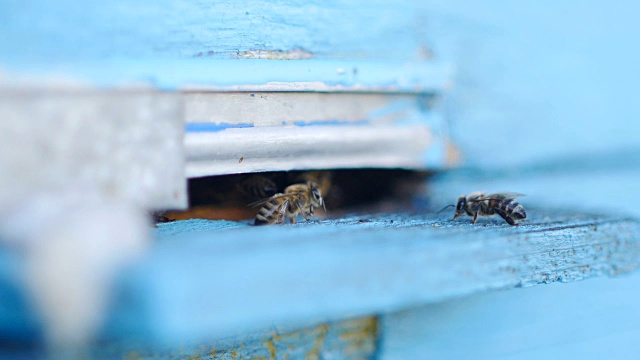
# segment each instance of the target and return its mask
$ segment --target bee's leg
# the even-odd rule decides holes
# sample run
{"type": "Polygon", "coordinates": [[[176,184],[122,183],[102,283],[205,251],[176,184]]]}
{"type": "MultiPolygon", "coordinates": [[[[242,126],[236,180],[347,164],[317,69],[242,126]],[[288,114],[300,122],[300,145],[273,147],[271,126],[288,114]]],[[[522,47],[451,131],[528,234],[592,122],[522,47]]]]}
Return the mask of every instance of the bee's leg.
{"type": "Polygon", "coordinates": [[[288,205],[288,201],[286,201],[281,204],[279,210],[278,208],[278,213],[277,217],[276,224],[282,224],[284,223],[288,205]]]}
{"type": "Polygon", "coordinates": [[[479,210],[477,210],[474,214],[472,224],[475,224],[477,221],[479,213],[479,210]]]}
{"type": "Polygon", "coordinates": [[[518,224],[509,216],[503,211],[501,210],[496,208],[495,211],[498,215],[502,217],[508,224],[514,226],[518,226],[518,224]]]}
{"type": "Polygon", "coordinates": [[[300,203],[301,202],[296,201],[296,203],[298,207],[300,210],[301,214],[306,221],[308,222],[310,221],[308,217],[309,214],[304,210],[300,203]]]}
{"type": "Polygon", "coordinates": [[[295,222],[296,222],[294,217],[290,217],[290,220],[291,224],[295,224],[295,222]]]}

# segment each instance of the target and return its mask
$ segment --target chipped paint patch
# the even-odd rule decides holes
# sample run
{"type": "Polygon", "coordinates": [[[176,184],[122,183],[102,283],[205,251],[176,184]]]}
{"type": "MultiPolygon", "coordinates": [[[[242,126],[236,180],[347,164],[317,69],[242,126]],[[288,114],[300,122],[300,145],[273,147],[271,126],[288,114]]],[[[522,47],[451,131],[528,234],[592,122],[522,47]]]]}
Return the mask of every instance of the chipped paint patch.
{"type": "Polygon", "coordinates": [[[300,48],[284,51],[280,50],[252,50],[239,53],[234,57],[240,58],[253,59],[283,60],[296,60],[311,59],[316,56],[312,53],[300,48]]]}

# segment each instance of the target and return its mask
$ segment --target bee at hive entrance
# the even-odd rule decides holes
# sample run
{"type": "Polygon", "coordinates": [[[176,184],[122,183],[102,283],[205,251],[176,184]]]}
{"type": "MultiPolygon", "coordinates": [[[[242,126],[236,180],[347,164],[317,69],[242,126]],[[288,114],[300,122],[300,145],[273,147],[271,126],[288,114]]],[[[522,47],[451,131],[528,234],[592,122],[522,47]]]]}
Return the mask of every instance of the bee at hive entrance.
{"type": "Polygon", "coordinates": [[[216,220],[253,220],[257,223],[285,223],[286,217],[308,219],[311,214],[316,218],[332,217],[337,218],[348,212],[378,212],[408,209],[416,195],[424,194],[425,179],[432,173],[395,169],[341,169],[335,170],[285,171],[215,176],[188,179],[189,209],[182,211],[165,211],[160,214],[169,221],[196,218],[216,220]],[[255,221],[259,213],[270,203],[266,218],[255,221]],[[288,200],[287,207],[292,203],[290,211],[277,207],[288,200]],[[307,194],[309,199],[301,195],[286,195],[289,188],[289,194],[307,194]],[[314,201],[314,188],[318,192],[314,201]],[[313,211],[326,207],[326,211],[313,211]]]}

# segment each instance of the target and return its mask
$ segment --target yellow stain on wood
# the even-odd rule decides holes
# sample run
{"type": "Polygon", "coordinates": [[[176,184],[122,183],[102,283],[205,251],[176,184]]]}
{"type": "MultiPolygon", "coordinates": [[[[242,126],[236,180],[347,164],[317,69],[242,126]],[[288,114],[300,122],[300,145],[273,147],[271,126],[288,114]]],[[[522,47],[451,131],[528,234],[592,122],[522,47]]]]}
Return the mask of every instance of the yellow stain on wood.
{"type": "Polygon", "coordinates": [[[375,351],[375,341],[378,336],[378,319],[375,317],[370,317],[361,319],[351,320],[347,322],[343,322],[343,324],[347,329],[339,334],[339,339],[345,343],[344,350],[345,354],[351,354],[361,352],[364,348],[368,348],[369,351],[375,351]]]}
{"type": "Polygon", "coordinates": [[[276,349],[275,342],[274,342],[277,335],[274,335],[273,337],[264,341],[264,343],[268,350],[269,354],[269,360],[275,360],[276,356],[276,349]]]}
{"type": "Polygon", "coordinates": [[[365,353],[373,354],[375,352],[376,340],[378,333],[378,320],[375,316],[341,321],[336,323],[323,323],[313,327],[280,334],[274,331],[271,336],[255,343],[250,343],[246,349],[244,343],[223,350],[212,347],[207,354],[204,350],[201,358],[214,359],[230,359],[273,360],[280,359],[299,358],[303,353],[306,360],[320,360],[327,351],[338,351],[344,356],[359,356],[365,353]],[[327,349],[328,345],[332,349],[327,349]]]}
{"type": "Polygon", "coordinates": [[[142,355],[135,351],[131,351],[125,355],[124,359],[127,360],[134,360],[141,359],[142,357],[142,355]]]}
{"type": "Polygon", "coordinates": [[[327,334],[329,329],[329,325],[325,323],[321,325],[316,328],[319,333],[317,337],[315,338],[313,346],[311,350],[307,354],[305,358],[307,360],[319,360],[322,348],[326,339],[327,334]]]}

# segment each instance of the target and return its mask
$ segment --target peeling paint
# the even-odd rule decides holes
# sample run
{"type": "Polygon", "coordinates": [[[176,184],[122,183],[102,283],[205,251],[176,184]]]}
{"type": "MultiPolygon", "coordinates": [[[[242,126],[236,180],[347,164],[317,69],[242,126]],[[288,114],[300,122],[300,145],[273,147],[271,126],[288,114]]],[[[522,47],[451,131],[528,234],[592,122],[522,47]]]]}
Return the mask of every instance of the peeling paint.
{"type": "Polygon", "coordinates": [[[311,59],[316,56],[312,53],[300,48],[296,49],[288,50],[285,51],[279,50],[254,50],[246,51],[239,53],[235,56],[236,58],[257,59],[280,60],[298,60],[311,59]]]}

